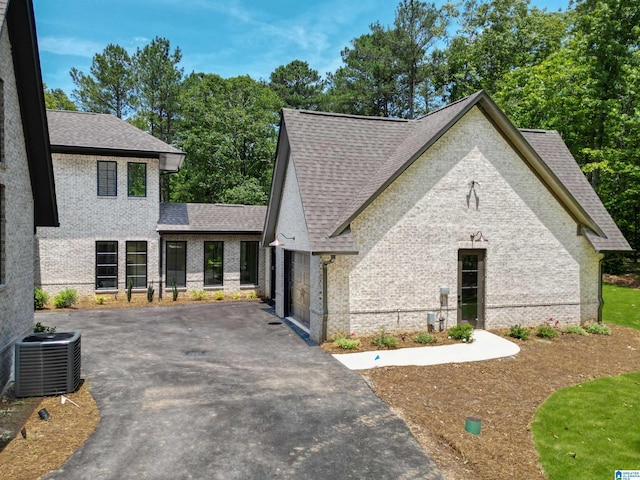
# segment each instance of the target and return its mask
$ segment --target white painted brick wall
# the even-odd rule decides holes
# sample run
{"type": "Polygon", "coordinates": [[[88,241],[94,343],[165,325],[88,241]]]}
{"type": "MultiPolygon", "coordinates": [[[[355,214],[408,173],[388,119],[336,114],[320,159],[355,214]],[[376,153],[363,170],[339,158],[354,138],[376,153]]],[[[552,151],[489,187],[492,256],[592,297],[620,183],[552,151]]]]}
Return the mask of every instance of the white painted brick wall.
{"type": "Polygon", "coordinates": [[[486,249],[486,301],[485,322],[487,330],[515,324],[538,324],[552,318],[563,323],[574,323],[596,318],[598,301],[598,256],[584,238],[576,235],[577,227],[574,221],[492,126],[478,109],[474,108],[403,174],[352,222],[351,229],[360,253],[356,256],[341,256],[329,267],[329,335],[337,331],[353,332],[358,334],[376,332],[382,325],[391,330],[426,329],[426,312],[439,310],[440,286],[450,286],[448,325],[456,324],[457,266],[458,249],[472,248],[469,234],[481,231],[490,242],[474,245],[486,249]],[[470,179],[481,183],[476,189],[479,200],[477,209],[473,193],[467,206],[470,179]]]}
{"type": "Polygon", "coordinates": [[[5,212],[5,232],[4,284],[0,285],[0,393],[12,374],[13,356],[13,345],[32,329],[34,324],[33,307],[33,291],[34,273],[33,269],[34,219],[34,208],[25,143],[10,45],[6,26],[1,32],[0,41],[0,77],[4,83],[4,161],[0,162],[0,185],[4,190],[5,212]]]}
{"type": "MultiPolygon", "coordinates": [[[[240,249],[241,241],[260,241],[261,235],[214,235],[164,234],[163,241],[187,241],[187,287],[178,289],[183,291],[200,290],[223,290],[227,295],[242,291],[243,295],[254,290],[259,296],[264,294],[265,262],[265,257],[268,252],[268,249],[259,249],[258,279],[260,283],[256,286],[240,285],[240,249]],[[204,287],[204,241],[223,241],[223,287],[204,287]]],[[[165,278],[165,297],[171,297],[171,281],[167,289],[165,278]]],[[[163,279],[166,275],[166,269],[163,268],[163,279]]],[[[166,256],[166,248],[164,248],[163,256],[166,256]]],[[[166,260],[163,258],[163,265],[166,266],[166,260]]]]}
{"type": "Polygon", "coordinates": [[[39,266],[38,283],[52,296],[66,287],[77,289],[80,294],[93,294],[95,290],[95,241],[118,241],[118,288],[123,292],[126,287],[126,241],[147,241],[147,279],[157,285],[159,281],[159,236],[155,230],[159,216],[159,171],[157,159],[131,158],[55,153],[53,158],[60,224],[59,228],[38,228],[37,249],[39,266]],[[111,197],[97,195],[97,160],[117,162],[117,196],[111,197]],[[127,197],[127,162],[147,163],[147,197],[127,197]]]}

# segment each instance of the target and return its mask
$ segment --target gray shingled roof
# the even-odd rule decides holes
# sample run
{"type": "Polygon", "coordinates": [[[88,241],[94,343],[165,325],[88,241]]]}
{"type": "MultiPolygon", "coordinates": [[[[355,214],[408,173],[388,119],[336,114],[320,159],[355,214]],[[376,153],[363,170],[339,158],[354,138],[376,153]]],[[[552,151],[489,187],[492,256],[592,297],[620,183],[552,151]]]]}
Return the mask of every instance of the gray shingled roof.
{"type": "Polygon", "coordinates": [[[584,232],[597,250],[630,250],[628,244],[588,183],[557,132],[533,133],[526,131],[520,134],[485,92],[479,92],[416,120],[396,120],[284,109],[277,158],[269,210],[263,242],[268,243],[273,235],[287,160],[286,150],[290,148],[290,156],[296,172],[311,245],[311,251],[315,253],[349,253],[357,250],[350,233],[349,224],[356,216],[467,112],[474,106],[481,108],[501,131],[523,150],[520,154],[547,179],[548,185],[565,203],[565,207],[589,229],[584,232]],[[601,229],[607,238],[599,236],[591,231],[601,229]]]}
{"type": "Polygon", "coordinates": [[[162,141],[126,122],[112,115],[86,112],[79,112],[52,110],[48,110],[47,115],[49,127],[49,135],[53,152],[101,152],[119,155],[140,155],[157,157],[168,162],[162,169],[173,170],[178,169],[184,157],[184,153],[178,149],[162,141]]]}
{"type": "Polygon", "coordinates": [[[160,218],[156,229],[161,233],[245,233],[262,234],[267,207],[263,206],[190,203],[160,203],[160,218]]]}

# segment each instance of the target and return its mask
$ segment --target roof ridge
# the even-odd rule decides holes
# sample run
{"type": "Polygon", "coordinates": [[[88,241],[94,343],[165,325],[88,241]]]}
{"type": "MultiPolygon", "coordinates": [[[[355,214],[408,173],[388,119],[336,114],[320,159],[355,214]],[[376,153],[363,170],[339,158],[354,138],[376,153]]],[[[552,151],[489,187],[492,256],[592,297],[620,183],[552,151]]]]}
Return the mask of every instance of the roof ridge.
{"type": "Polygon", "coordinates": [[[309,115],[325,116],[330,117],[351,118],[360,120],[375,121],[386,121],[391,122],[408,123],[412,121],[408,119],[397,118],[393,117],[371,116],[362,115],[354,114],[347,114],[335,112],[318,111],[297,109],[283,109],[302,114],[309,115]]]}

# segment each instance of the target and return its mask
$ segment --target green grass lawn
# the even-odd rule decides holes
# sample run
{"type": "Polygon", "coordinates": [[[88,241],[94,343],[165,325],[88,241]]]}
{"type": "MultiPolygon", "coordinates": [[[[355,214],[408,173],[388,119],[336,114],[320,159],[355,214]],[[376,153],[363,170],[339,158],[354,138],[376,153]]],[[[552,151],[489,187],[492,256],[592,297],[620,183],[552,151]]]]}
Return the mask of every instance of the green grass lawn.
{"type": "Polygon", "coordinates": [[[612,285],[603,284],[603,295],[604,303],[602,315],[604,323],[614,324],[628,327],[640,330],[640,290],[612,285]]]}
{"type": "Polygon", "coordinates": [[[536,413],[531,426],[535,445],[545,472],[551,480],[595,479],[613,479],[615,470],[640,470],[640,372],[614,377],[605,377],[558,391],[548,398],[536,413]]]}

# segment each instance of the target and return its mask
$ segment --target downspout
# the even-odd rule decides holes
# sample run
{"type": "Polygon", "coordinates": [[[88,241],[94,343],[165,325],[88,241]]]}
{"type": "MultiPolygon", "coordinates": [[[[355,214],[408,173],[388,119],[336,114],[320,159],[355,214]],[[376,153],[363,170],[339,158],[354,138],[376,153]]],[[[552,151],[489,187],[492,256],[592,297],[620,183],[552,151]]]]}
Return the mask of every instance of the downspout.
{"type": "Polygon", "coordinates": [[[162,235],[160,235],[159,244],[159,263],[158,261],[159,269],[159,299],[162,300],[163,296],[163,278],[162,274],[163,270],[163,257],[162,253],[163,249],[163,239],[162,235]]]}
{"type": "Polygon", "coordinates": [[[598,278],[599,282],[598,289],[598,298],[599,302],[597,318],[597,322],[602,324],[602,312],[604,301],[602,291],[602,267],[604,258],[604,254],[599,260],[598,269],[598,278]]]}
{"type": "Polygon", "coordinates": [[[335,255],[331,255],[331,259],[322,261],[323,285],[322,284],[323,292],[323,309],[322,328],[321,335],[319,343],[325,342],[327,339],[328,306],[327,291],[327,266],[335,262],[335,255]]]}

